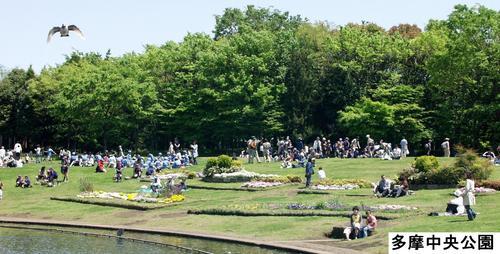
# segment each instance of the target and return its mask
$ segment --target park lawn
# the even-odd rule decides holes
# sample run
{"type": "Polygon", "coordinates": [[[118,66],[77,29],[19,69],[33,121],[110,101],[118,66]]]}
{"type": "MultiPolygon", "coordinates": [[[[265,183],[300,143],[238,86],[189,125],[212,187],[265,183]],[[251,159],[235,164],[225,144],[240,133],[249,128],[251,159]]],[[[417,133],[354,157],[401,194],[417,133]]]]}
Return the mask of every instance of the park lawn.
{"type": "MultiPolygon", "coordinates": [[[[193,189],[185,193],[186,200],[178,205],[147,211],[141,211],[49,200],[52,196],[65,197],[75,197],[79,192],[79,178],[86,178],[93,183],[95,190],[125,192],[136,192],[141,185],[149,184],[135,180],[128,180],[118,183],[112,182],[113,170],[103,174],[95,174],[93,168],[74,167],[70,169],[70,182],[61,184],[52,188],[36,185],[29,189],[14,188],[16,175],[29,175],[33,181],[41,165],[51,166],[59,171],[58,162],[44,164],[31,164],[19,169],[0,169],[0,179],[4,184],[4,200],[0,201],[0,216],[9,217],[58,220],[76,222],[180,230],[274,241],[294,241],[318,239],[325,239],[323,234],[330,231],[333,226],[344,227],[349,220],[344,217],[248,217],[197,215],[188,215],[187,210],[208,209],[221,209],[251,211],[291,211],[285,209],[286,205],[292,203],[316,204],[320,202],[336,200],[348,207],[356,205],[397,204],[418,207],[417,211],[400,213],[400,219],[381,221],[377,234],[367,239],[355,241],[333,241],[317,243],[368,251],[372,253],[385,253],[387,246],[387,233],[397,231],[498,231],[498,224],[494,223],[500,215],[496,205],[500,200],[500,194],[478,196],[476,209],[480,214],[474,222],[468,222],[466,217],[431,217],[426,215],[432,211],[444,211],[453,189],[425,190],[417,191],[415,195],[396,199],[379,199],[370,195],[371,189],[362,189],[346,191],[335,191],[328,195],[298,195],[297,191],[302,189],[304,185],[288,185],[257,192],[193,189]],[[365,196],[350,196],[350,194],[368,194],[365,196]]],[[[391,178],[395,177],[399,171],[409,166],[413,158],[397,161],[383,161],[376,159],[318,159],[316,169],[320,166],[324,168],[328,178],[345,179],[363,179],[375,182],[384,174],[391,178]]],[[[268,174],[291,175],[304,176],[304,169],[281,169],[278,163],[257,163],[255,164],[244,164],[245,170],[268,174]]],[[[239,187],[243,183],[207,183],[194,179],[188,181],[188,185],[227,187],[239,187]]],[[[192,172],[200,172],[207,158],[200,158],[200,164],[186,169],[192,172]]],[[[496,168],[491,179],[500,179],[500,168],[496,168]]],[[[453,163],[453,159],[440,158],[440,163],[453,163]]],[[[124,175],[131,176],[132,169],[126,169],[124,175]]]]}

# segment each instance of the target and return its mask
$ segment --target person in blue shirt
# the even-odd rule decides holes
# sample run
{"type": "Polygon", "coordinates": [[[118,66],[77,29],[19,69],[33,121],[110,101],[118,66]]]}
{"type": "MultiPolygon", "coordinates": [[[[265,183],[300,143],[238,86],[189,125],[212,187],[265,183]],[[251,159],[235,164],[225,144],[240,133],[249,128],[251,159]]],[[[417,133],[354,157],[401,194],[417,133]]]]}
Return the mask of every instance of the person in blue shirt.
{"type": "Polygon", "coordinates": [[[28,176],[25,176],[24,181],[23,188],[28,188],[32,187],[30,179],[28,176]]]}
{"type": "Polygon", "coordinates": [[[306,188],[309,188],[311,184],[311,180],[312,176],[314,173],[314,158],[309,158],[307,163],[306,166],[305,172],[306,182],[306,188]]]}
{"type": "Polygon", "coordinates": [[[51,161],[51,158],[54,153],[55,153],[53,149],[50,147],[48,147],[47,154],[47,160],[50,161],[51,161]]]}

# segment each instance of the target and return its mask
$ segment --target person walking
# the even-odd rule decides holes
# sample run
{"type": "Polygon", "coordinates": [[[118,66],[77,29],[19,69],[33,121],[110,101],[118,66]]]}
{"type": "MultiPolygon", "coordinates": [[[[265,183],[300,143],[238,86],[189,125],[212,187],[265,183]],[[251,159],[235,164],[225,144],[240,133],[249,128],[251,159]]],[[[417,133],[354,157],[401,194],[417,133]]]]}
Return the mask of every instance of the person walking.
{"type": "Polygon", "coordinates": [[[306,166],[305,172],[306,182],[306,188],[309,188],[311,185],[311,180],[312,176],[314,173],[314,162],[313,164],[314,158],[309,158],[307,163],[306,166]]]}
{"type": "Polygon", "coordinates": [[[463,201],[464,206],[467,213],[468,219],[471,221],[475,219],[477,215],[473,209],[470,207],[476,204],[475,195],[474,197],[475,183],[471,172],[466,172],[465,174],[466,180],[465,189],[464,187],[464,192],[462,193],[463,201]]]}
{"type": "Polygon", "coordinates": [[[401,159],[407,158],[406,157],[409,153],[408,145],[408,141],[403,137],[404,138],[400,141],[401,153],[401,159]]]}
{"type": "Polygon", "coordinates": [[[450,157],[450,147],[449,138],[445,138],[445,140],[441,145],[442,148],[444,153],[444,157],[450,157]]]}

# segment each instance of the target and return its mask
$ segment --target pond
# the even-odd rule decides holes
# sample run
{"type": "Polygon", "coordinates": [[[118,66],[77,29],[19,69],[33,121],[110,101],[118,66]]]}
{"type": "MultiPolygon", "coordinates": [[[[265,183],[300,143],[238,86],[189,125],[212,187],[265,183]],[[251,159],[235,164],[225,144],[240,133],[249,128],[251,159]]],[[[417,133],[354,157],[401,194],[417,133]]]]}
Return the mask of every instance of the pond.
{"type": "MultiPolygon", "coordinates": [[[[30,229],[8,228],[0,226],[0,253],[5,254],[52,254],[56,253],[75,254],[93,254],[98,253],[121,254],[131,253],[138,254],[144,253],[146,254],[167,253],[171,254],[190,253],[215,253],[234,254],[238,253],[253,254],[285,254],[290,252],[232,243],[199,239],[151,234],[131,233],[125,232],[124,237],[153,241],[160,244],[156,244],[139,242],[128,239],[88,236],[81,234],[58,232],[49,227],[45,230],[39,227],[33,227],[30,229]],[[185,249],[181,249],[166,245],[172,245],[185,247],[185,249]],[[188,250],[190,248],[196,250],[188,250]]],[[[105,234],[113,235],[117,233],[113,231],[79,229],[63,229],[72,232],[83,232],[105,234]]]]}

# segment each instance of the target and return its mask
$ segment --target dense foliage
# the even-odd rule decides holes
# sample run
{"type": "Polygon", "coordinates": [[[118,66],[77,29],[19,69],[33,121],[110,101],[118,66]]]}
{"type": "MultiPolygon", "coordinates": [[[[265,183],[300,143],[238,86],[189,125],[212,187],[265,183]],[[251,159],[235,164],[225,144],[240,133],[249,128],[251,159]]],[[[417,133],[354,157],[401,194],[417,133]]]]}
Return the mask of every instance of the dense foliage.
{"type": "Polygon", "coordinates": [[[479,157],[475,151],[471,150],[459,149],[460,154],[452,165],[440,165],[436,158],[433,156],[422,156],[417,158],[411,167],[404,170],[400,173],[400,177],[407,178],[411,184],[457,184],[464,180],[466,173],[471,173],[473,178],[479,181],[488,179],[493,172],[493,165],[487,159],[479,157]]]}
{"type": "Polygon", "coordinates": [[[31,70],[14,69],[2,72],[0,84],[0,143],[10,146],[17,140],[30,147],[37,144],[89,149],[113,148],[120,144],[131,148],[156,150],[165,149],[175,136],[185,143],[195,139],[207,149],[225,151],[229,148],[241,146],[241,141],[252,135],[272,136],[289,135],[310,139],[320,134],[333,137],[371,134],[373,138],[396,142],[404,136],[412,143],[418,143],[428,138],[441,139],[448,136],[455,142],[474,147],[494,146],[500,142],[500,88],[498,84],[500,72],[500,12],[482,6],[470,7],[458,5],[446,20],[430,21],[424,32],[414,25],[400,24],[387,31],[373,23],[349,24],[343,27],[330,27],[324,24],[312,24],[299,16],[291,16],[286,12],[250,6],[244,10],[228,9],[216,19],[213,38],[205,34],[188,34],[181,43],[169,42],[159,46],[147,45],[143,54],[130,53],[117,58],[94,53],[73,52],[60,66],[45,68],[38,76],[31,70]]]}

